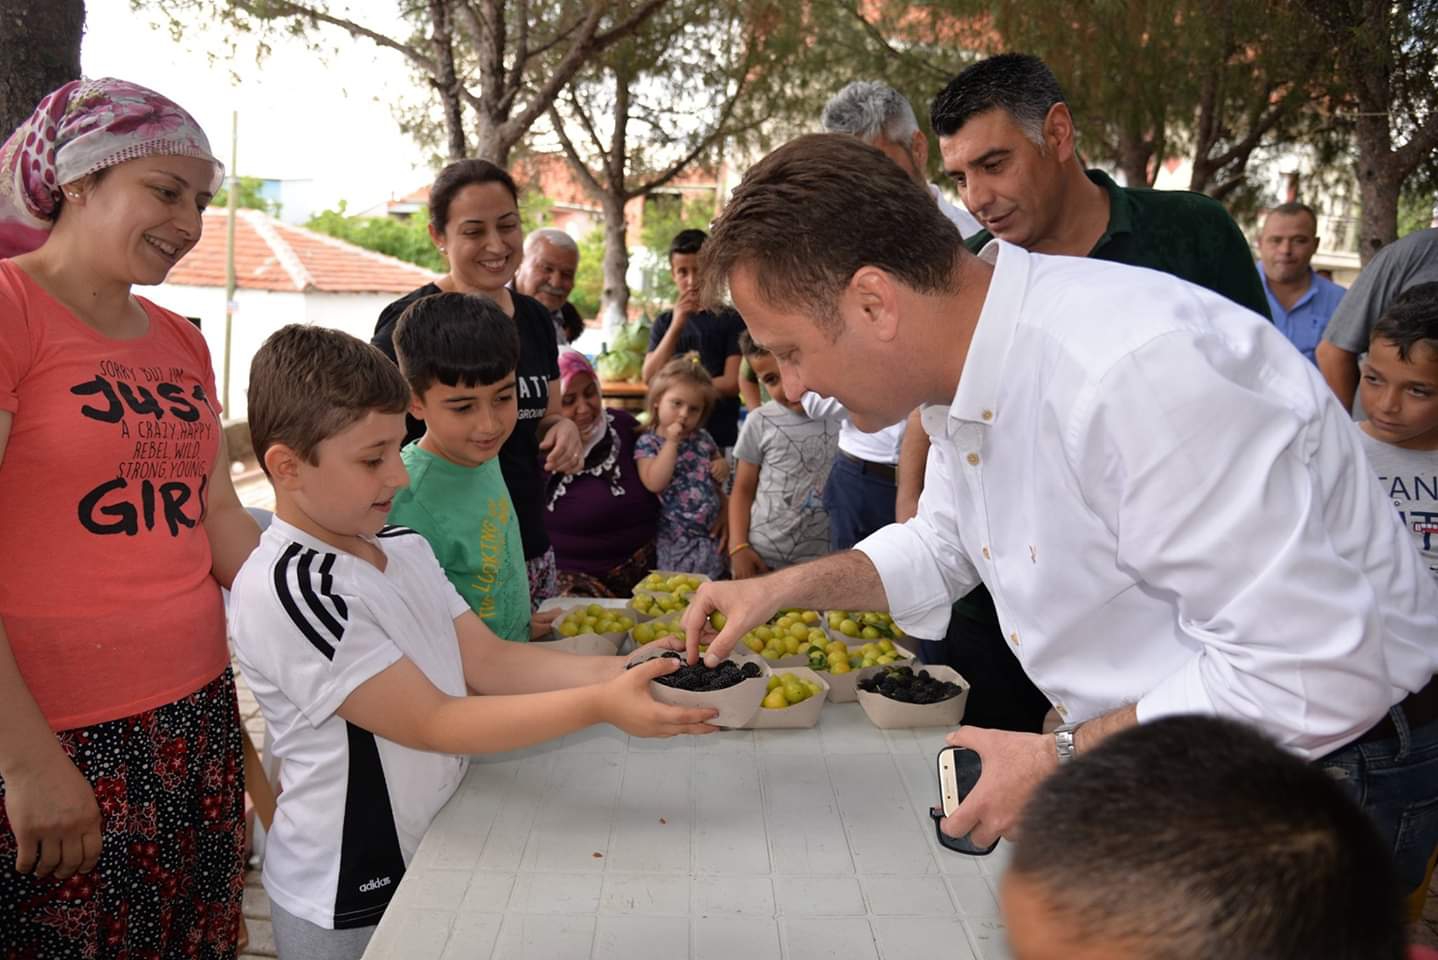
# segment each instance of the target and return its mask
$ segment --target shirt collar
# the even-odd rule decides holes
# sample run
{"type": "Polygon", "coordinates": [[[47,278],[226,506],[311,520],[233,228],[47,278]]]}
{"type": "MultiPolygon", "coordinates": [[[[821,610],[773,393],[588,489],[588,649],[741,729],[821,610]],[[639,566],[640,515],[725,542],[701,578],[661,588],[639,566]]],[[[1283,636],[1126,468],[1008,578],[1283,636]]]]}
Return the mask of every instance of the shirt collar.
{"type": "MultiPolygon", "coordinates": [[[[1305,292],[1291,307],[1284,311],[1285,314],[1292,314],[1318,294],[1320,286],[1319,281],[1323,279],[1310,267],[1309,276],[1309,286],[1305,292]]],[[[1269,296],[1273,304],[1278,304],[1271,290],[1261,261],[1257,261],[1257,268],[1265,293],[1269,296]]]]}
{"type": "Polygon", "coordinates": [[[1032,256],[1022,248],[997,239],[989,241],[977,256],[995,267],[952,402],[946,407],[942,405],[927,405],[921,413],[927,431],[933,434],[947,434],[949,419],[991,426],[999,414],[997,398],[1004,367],[1024,301],[1032,256]]]}
{"type": "Polygon", "coordinates": [[[1089,255],[1098,250],[1111,240],[1115,235],[1132,233],[1134,229],[1134,219],[1131,200],[1124,188],[1120,187],[1114,180],[1101,170],[1090,169],[1085,171],[1088,178],[1107,192],[1109,199],[1109,220],[1104,233],[1095,244],[1089,255]]]}

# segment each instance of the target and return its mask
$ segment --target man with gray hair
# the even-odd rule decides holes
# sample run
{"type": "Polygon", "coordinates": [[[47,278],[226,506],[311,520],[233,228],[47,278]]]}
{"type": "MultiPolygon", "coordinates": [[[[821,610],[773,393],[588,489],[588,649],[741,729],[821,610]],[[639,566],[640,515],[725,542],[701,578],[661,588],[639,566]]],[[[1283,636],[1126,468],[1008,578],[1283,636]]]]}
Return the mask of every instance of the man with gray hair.
{"type": "Polygon", "coordinates": [[[894,88],[880,81],[854,81],[839,91],[825,106],[820,120],[825,132],[853,135],[876,147],[897,163],[915,182],[929,191],[944,214],[966,238],[981,231],[980,225],[969,212],[950,203],[925,175],[928,155],[928,140],[920,129],[910,102],[894,88]]]}
{"type": "Polygon", "coordinates": [[[577,242],[564,231],[556,228],[543,228],[533,232],[526,238],[524,259],[515,277],[514,286],[519,293],[533,297],[552,312],[560,345],[571,343],[583,333],[583,321],[575,307],[567,301],[574,287],[580,254],[577,242]]]}

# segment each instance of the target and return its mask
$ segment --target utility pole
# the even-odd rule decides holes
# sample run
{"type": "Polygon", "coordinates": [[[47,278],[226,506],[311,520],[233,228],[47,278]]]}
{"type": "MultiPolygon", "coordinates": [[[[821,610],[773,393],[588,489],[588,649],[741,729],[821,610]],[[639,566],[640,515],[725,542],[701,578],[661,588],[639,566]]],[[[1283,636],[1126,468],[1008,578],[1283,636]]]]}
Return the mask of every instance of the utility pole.
{"type": "Polygon", "coordinates": [[[222,382],[222,399],[223,409],[228,412],[231,408],[230,397],[232,328],[237,306],[236,298],[237,292],[235,261],[235,236],[239,179],[237,174],[238,160],[237,136],[238,132],[238,111],[232,111],[232,148],[227,199],[226,284],[224,347],[224,362],[222,382]]]}

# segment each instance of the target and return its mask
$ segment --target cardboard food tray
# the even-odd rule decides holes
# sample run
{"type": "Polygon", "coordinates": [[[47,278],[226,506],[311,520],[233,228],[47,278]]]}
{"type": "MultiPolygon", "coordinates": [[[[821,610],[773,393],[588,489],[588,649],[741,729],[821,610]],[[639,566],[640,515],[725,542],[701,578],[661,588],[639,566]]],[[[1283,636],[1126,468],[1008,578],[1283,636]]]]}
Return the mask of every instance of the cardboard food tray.
{"type": "Polygon", "coordinates": [[[946,666],[925,666],[920,668],[934,678],[959,684],[962,689],[958,695],[940,703],[919,705],[900,702],[876,693],[857,691],[857,697],[861,707],[875,726],[886,729],[929,727],[953,727],[959,724],[963,716],[970,688],[968,682],[956,671],[946,666]]]}
{"type": "MultiPolygon", "coordinates": [[[[559,630],[559,621],[571,611],[586,608],[592,604],[622,612],[637,623],[647,619],[641,616],[629,606],[628,601],[617,602],[613,601],[607,603],[600,600],[570,597],[568,598],[554,598],[541,604],[541,610],[559,609],[563,611],[551,629],[549,642],[559,643],[568,640],[577,640],[586,634],[581,634],[566,638],[559,630]]],[[[599,633],[591,633],[612,642],[614,648],[610,653],[617,653],[628,637],[628,630],[599,633]]],[[[562,646],[554,649],[568,649],[562,646]]],[[[576,649],[574,652],[585,652],[576,649]]]]}
{"type": "Polygon", "coordinates": [[[806,667],[780,668],[770,670],[773,675],[789,673],[818,683],[822,688],[821,692],[798,704],[792,705],[781,710],[766,709],[761,705],[754,717],[742,727],[748,729],[808,728],[816,725],[823,707],[829,696],[830,685],[824,676],[806,667]]]}
{"type": "Polygon", "coordinates": [[[830,702],[841,703],[854,702],[858,697],[857,685],[859,681],[880,672],[887,666],[915,666],[915,659],[913,653],[896,643],[895,648],[899,656],[893,664],[856,668],[845,674],[834,674],[827,671],[823,672],[831,687],[829,698],[830,702]]]}
{"type": "MultiPolygon", "coordinates": [[[[752,719],[767,691],[767,683],[771,672],[767,664],[760,658],[736,652],[727,657],[742,666],[748,662],[756,662],[760,668],[760,676],[744,680],[734,686],[715,692],[696,692],[680,690],[655,682],[650,683],[651,694],[657,702],[684,707],[709,707],[719,710],[718,715],[708,722],[720,727],[738,728],[752,719]]],[[[663,648],[652,646],[638,651],[630,662],[641,662],[666,652],[663,648]]]]}

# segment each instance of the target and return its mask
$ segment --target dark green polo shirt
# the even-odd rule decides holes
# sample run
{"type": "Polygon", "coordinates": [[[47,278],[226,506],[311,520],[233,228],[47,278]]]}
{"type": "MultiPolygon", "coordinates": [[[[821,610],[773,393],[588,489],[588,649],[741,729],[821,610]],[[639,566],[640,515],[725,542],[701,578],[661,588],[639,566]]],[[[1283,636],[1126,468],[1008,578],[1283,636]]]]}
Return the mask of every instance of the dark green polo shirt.
{"type": "MultiPolygon", "coordinates": [[[[1220,203],[1202,193],[1120,187],[1103,171],[1087,170],[1088,179],[1107,190],[1111,203],[1108,227],[1088,255],[1092,258],[1159,270],[1204,287],[1271,319],[1268,303],[1254,263],[1254,256],[1241,231],[1220,203]]],[[[976,254],[993,236],[985,229],[965,242],[976,254]]]]}
{"type": "MultiPolygon", "coordinates": [[[[1109,192],[1110,216],[1107,228],[1087,256],[1093,258],[1158,270],[1207,288],[1271,320],[1269,307],[1248,242],[1223,206],[1211,197],[1195,192],[1121,187],[1101,170],[1087,170],[1088,178],[1109,192]]],[[[997,624],[997,616],[987,588],[980,586],[955,604],[955,611],[980,622],[997,624]]],[[[964,241],[972,252],[977,253],[994,237],[985,229],[964,241]]]]}

